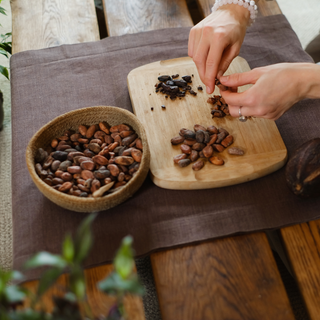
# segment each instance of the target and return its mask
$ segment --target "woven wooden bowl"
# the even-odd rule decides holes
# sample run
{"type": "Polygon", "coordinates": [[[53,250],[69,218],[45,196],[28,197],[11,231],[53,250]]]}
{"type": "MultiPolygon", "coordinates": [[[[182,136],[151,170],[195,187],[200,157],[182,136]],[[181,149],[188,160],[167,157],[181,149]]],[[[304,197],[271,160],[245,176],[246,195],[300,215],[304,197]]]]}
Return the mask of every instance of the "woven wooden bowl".
{"type": "Polygon", "coordinates": [[[32,138],[27,146],[26,155],[27,166],[32,179],[40,191],[50,200],[60,206],[73,211],[82,212],[93,212],[105,210],[113,207],[123,202],[133,195],[141,186],[147,175],[150,163],[150,154],[146,134],[142,125],[136,116],[128,111],[116,107],[106,106],[96,106],[75,110],[62,115],[51,121],[40,129],[32,138]],[[40,148],[44,149],[50,145],[53,139],[62,135],[66,130],[70,129],[78,131],[79,124],[90,125],[96,124],[102,121],[105,121],[112,126],[123,123],[131,126],[136,132],[141,139],[143,144],[143,155],[139,170],[131,180],[119,190],[99,198],[82,198],[66,194],[56,190],[49,186],[40,179],[35,170],[35,157],[36,151],[40,148]]]}

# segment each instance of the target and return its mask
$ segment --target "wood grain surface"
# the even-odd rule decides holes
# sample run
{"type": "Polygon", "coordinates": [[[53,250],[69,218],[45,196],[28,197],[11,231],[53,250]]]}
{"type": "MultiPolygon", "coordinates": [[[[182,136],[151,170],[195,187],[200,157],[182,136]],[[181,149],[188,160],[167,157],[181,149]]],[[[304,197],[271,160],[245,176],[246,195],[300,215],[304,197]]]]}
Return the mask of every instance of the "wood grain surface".
{"type": "MultiPolygon", "coordinates": [[[[151,176],[154,183],[162,188],[187,190],[220,187],[246,182],[266,175],[282,167],[286,161],[287,151],[279,132],[274,121],[257,118],[252,118],[245,122],[241,122],[236,118],[229,116],[222,118],[211,118],[211,104],[207,103],[208,95],[204,90],[199,92],[196,88],[200,85],[205,88],[200,79],[196,67],[191,58],[186,57],[152,63],[133,70],[128,74],[128,86],[134,112],[145,127],[151,154],[150,166],[151,176]],[[246,151],[244,156],[229,155],[227,150],[216,154],[223,158],[226,163],[222,166],[216,166],[205,160],[205,167],[199,171],[193,171],[190,165],[182,169],[173,162],[173,157],[181,153],[180,145],[172,146],[170,142],[171,138],[178,136],[181,128],[193,129],[194,124],[200,124],[206,127],[213,125],[219,128],[223,128],[233,135],[235,142],[231,145],[240,147],[246,151]],[[197,93],[196,97],[188,94],[183,98],[174,100],[166,99],[164,94],[156,93],[154,86],[159,74],[164,75],[180,74],[180,76],[187,75],[194,75],[191,86],[197,93]],[[161,105],[166,105],[166,110],[161,109],[161,105]]],[[[237,57],[232,63],[226,73],[227,74],[249,71],[250,67],[243,58],[237,57]]],[[[239,92],[246,90],[249,86],[239,87],[239,92]]],[[[213,94],[219,95],[219,90],[217,86],[213,94]]]]}
{"type": "Polygon", "coordinates": [[[117,36],[121,35],[174,27],[183,27],[194,26],[186,4],[185,0],[129,0],[103,0],[106,23],[109,36],[117,36]]]}
{"type": "Polygon", "coordinates": [[[260,319],[294,320],[294,317],[271,251],[264,233],[257,233],[216,240],[212,242],[206,242],[199,245],[189,246],[164,252],[154,253],[151,258],[160,307],[163,320],[171,319],[184,320],[195,320],[260,319]]]}
{"type": "Polygon", "coordinates": [[[64,44],[68,44],[91,41],[96,41],[100,39],[94,4],[94,0],[45,0],[41,1],[37,0],[11,0],[12,18],[12,27],[13,53],[28,50],[40,49],[64,44]]]}
{"type": "Polygon", "coordinates": [[[285,248],[301,292],[311,320],[319,319],[320,309],[320,248],[320,220],[318,220],[281,229],[281,233],[284,243],[285,248]]]}
{"type": "MultiPolygon", "coordinates": [[[[281,14],[282,13],[276,1],[277,0],[260,0],[256,1],[258,8],[258,16],[268,16],[272,15],[281,14]]],[[[198,6],[200,11],[203,16],[204,17],[208,16],[211,12],[211,9],[215,2],[215,0],[197,0],[198,6]]]]}
{"type": "MultiPolygon", "coordinates": [[[[113,265],[105,265],[85,270],[86,286],[87,290],[86,291],[88,302],[94,317],[98,317],[101,315],[107,315],[108,311],[116,303],[116,297],[108,296],[97,289],[96,284],[113,271],[113,265]]],[[[124,303],[125,310],[130,320],[145,320],[143,305],[141,297],[127,296],[124,303]]],[[[67,287],[68,279],[68,275],[62,275],[58,280],[56,285],[45,293],[42,299],[43,304],[47,312],[49,312],[53,310],[52,296],[62,296],[64,291],[63,288],[67,287]]],[[[36,292],[38,281],[31,281],[24,284],[24,286],[33,292],[36,292]]],[[[31,303],[27,301],[24,307],[28,307],[31,303]]]]}

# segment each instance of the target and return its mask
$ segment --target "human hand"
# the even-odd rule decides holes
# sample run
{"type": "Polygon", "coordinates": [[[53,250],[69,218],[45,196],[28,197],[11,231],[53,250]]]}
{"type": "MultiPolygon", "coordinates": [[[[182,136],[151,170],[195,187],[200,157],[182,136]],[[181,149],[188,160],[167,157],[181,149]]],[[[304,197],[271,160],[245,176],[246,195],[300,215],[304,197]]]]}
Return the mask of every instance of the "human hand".
{"type": "Polygon", "coordinates": [[[221,95],[229,106],[229,112],[234,117],[239,117],[239,108],[241,105],[241,114],[244,116],[252,116],[275,120],[282,116],[295,103],[307,97],[313,97],[310,89],[315,79],[314,74],[315,66],[310,63],[281,63],[251,70],[252,71],[220,77],[220,82],[224,85],[233,88],[249,84],[253,84],[253,86],[242,93],[236,93],[229,90],[224,91],[220,91],[221,95]]]}
{"type": "Polygon", "coordinates": [[[211,94],[214,90],[215,84],[215,78],[220,78],[227,69],[232,61],[239,53],[246,31],[246,27],[250,17],[250,13],[248,9],[234,4],[229,4],[221,7],[216,11],[211,14],[191,29],[189,37],[188,50],[188,55],[193,58],[199,73],[200,78],[207,88],[207,93],[211,94]]]}

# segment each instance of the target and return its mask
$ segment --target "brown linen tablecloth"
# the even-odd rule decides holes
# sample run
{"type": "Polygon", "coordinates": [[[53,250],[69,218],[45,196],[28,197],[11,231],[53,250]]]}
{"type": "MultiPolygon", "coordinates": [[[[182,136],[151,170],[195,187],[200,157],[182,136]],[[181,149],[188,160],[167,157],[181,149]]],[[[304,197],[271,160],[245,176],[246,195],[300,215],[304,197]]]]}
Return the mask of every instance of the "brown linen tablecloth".
{"type": "MultiPolygon", "coordinates": [[[[39,192],[29,176],[25,162],[25,152],[28,141],[39,128],[57,116],[74,109],[98,105],[110,105],[132,110],[126,83],[127,74],[136,67],[159,60],[187,56],[189,28],[156,30],[144,33],[108,38],[98,42],[61,46],[47,49],[23,52],[13,55],[11,59],[13,158],[12,173],[14,242],[14,268],[19,269],[29,256],[40,250],[59,252],[65,232],[74,231],[86,214],[69,211],[59,207],[48,200],[39,192]]],[[[319,218],[320,214],[320,198],[302,200],[293,195],[286,185],[283,169],[265,177],[243,184],[217,189],[190,191],[175,191],[157,188],[148,177],[141,188],[131,199],[112,209],[100,213],[93,226],[95,242],[91,255],[87,260],[87,266],[111,261],[122,238],[129,233],[134,237],[134,246],[138,256],[155,250],[182,245],[233,234],[280,227],[319,218]]],[[[313,61],[302,49],[298,39],[283,15],[260,18],[248,31],[240,55],[246,59],[252,68],[279,62],[313,61]]],[[[320,101],[302,101],[278,120],[277,124],[290,155],[295,148],[307,140],[320,136],[320,101]]],[[[34,270],[28,274],[29,279],[39,276],[34,270]]]]}

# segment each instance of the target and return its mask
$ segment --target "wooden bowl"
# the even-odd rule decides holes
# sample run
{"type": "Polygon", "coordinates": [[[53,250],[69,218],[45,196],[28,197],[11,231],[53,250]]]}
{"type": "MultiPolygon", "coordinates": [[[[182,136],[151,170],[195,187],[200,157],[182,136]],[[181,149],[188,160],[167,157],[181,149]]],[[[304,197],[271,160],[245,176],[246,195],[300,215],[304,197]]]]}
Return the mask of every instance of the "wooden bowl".
{"type": "Polygon", "coordinates": [[[123,202],[133,195],[140,187],[148,174],[150,162],[150,152],[145,131],[141,123],[135,115],[130,112],[120,108],[109,106],[96,106],[75,110],[62,115],[49,122],[39,130],[32,138],[27,146],[26,155],[27,166],[32,179],[40,191],[50,200],[60,206],[73,211],[82,212],[93,212],[105,210],[113,207],[123,202]],[[45,149],[50,146],[52,140],[62,135],[66,130],[71,129],[78,132],[78,125],[83,124],[89,126],[100,122],[105,121],[111,126],[117,125],[123,123],[131,126],[142,140],[143,148],[143,154],[139,169],[132,179],[125,185],[118,190],[99,198],[83,198],[69,195],[54,189],[41,180],[35,170],[35,157],[36,151],[40,148],[45,149]]]}

